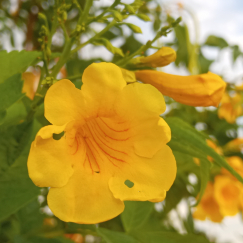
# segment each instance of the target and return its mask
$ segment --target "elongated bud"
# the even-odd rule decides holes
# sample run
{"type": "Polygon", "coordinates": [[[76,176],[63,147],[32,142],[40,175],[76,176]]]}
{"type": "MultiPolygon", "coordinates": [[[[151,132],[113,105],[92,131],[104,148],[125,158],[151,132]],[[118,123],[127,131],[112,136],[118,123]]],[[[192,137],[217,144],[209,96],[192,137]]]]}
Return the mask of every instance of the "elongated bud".
{"type": "Polygon", "coordinates": [[[172,48],[168,47],[162,47],[162,48],[158,50],[158,51],[151,55],[140,59],[140,63],[146,66],[155,68],[158,67],[162,67],[167,65],[175,61],[176,57],[176,53],[172,48]]]}
{"type": "Polygon", "coordinates": [[[173,75],[157,71],[151,70],[142,70],[135,72],[137,79],[145,83],[150,84],[157,88],[161,93],[168,96],[172,98],[176,101],[186,105],[195,106],[218,106],[219,103],[223,95],[226,85],[226,83],[217,75],[210,72],[206,74],[195,75],[189,76],[181,76],[173,75]]]}

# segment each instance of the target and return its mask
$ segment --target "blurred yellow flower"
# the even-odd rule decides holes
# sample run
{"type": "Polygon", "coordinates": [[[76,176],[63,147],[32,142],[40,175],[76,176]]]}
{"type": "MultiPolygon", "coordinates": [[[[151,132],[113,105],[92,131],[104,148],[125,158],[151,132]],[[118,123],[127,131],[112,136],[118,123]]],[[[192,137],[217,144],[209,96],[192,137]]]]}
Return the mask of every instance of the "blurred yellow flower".
{"type": "Polygon", "coordinates": [[[232,216],[238,213],[240,204],[240,195],[242,188],[242,186],[240,182],[236,180],[234,180],[230,177],[226,175],[219,175],[215,177],[214,186],[214,192],[215,198],[220,208],[220,211],[222,215],[227,216],[232,216]]]}
{"type": "Polygon", "coordinates": [[[241,115],[242,113],[241,95],[238,93],[236,93],[231,97],[225,92],[221,101],[221,104],[218,110],[218,117],[222,119],[223,118],[229,123],[234,123],[237,117],[241,115]]]}
{"type": "Polygon", "coordinates": [[[207,185],[205,192],[199,204],[196,208],[195,213],[194,211],[193,216],[195,219],[204,220],[207,218],[214,222],[221,222],[223,218],[222,214],[220,213],[219,206],[214,197],[214,186],[211,181],[207,185]]]}
{"type": "Polygon", "coordinates": [[[218,106],[224,92],[226,84],[219,76],[210,72],[206,74],[195,75],[189,76],[179,76],[153,70],[139,70],[135,72],[135,74],[137,79],[147,84],[150,84],[157,88],[162,94],[166,95],[183,104],[194,106],[218,106]]]}
{"type": "MultiPolygon", "coordinates": [[[[240,157],[236,156],[231,156],[226,159],[229,165],[239,174],[243,177],[243,161],[240,157]]],[[[221,172],[223,173],[221,174],[227,175],[233,179],[237,180],[229,171],[224,168],[222,168],[221,172]]]]}
{"type": "Polygon", "coordinates": [[[39,74],[35,74],[31,72],[26,72],[22,74],[22,78],[24,81],[23,87],[22,89],[22,93],[26,93],[26,96],[30,98],[32,101],[34,98],[34,96],[37,89],[40,75],[39,74]]]}
{"type": "Polygon", "coordinates": [[[48,204],[54,214],[62,220],[79,223],[92,224],[108,220],[120,214],[124,209],[124,200],[156,201],[162,201],[174,181],[176,174],[176,162],[171,150],[166,144],[171,138],[170,128],[160,116],[165,110],[165,103],[162,95],[153,86],[136,83],[127,85],[122,75],[121,69],[112,63],[95,63],[85,69],[82,79],[83,83],[81,90],[77,89],[69,80],[61,80],[50,87],[45,98],[45,117],[53,124],[42,128],[36,136],[35,140],[32,144],[28,160],[29,176],[38,187],[51,187],[48,196],[48,204]],[[53,133],[59,134],[64,130],[64,135],[58,140],[53,140],[53,133]]]}
{"type": "Polygon", "coordinates": [[[241,151],[243,148],[243,138],[237,138],[233,140],[232,140],[229,142],[224,146],[224,150],[228,152],[241,152],[241,151]]]}

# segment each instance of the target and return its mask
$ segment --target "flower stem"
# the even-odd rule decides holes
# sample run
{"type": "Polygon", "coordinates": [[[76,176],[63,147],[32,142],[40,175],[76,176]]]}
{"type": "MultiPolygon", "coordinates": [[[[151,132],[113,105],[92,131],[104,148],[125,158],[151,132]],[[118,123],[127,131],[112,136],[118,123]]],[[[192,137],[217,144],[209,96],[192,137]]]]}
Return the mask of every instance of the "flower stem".
{"type": "Polygon", "coordinates": [[[101,31],[87,41],[83,43],[78,46],[73,50],[71,52],[72,54],[76,52],[80,49],[86,45],[90,43],[97,38],[98,38],[104,34],[106,32],[112,27],[116,24],[116,21],[114,20],[111,22],[101,31]]]}

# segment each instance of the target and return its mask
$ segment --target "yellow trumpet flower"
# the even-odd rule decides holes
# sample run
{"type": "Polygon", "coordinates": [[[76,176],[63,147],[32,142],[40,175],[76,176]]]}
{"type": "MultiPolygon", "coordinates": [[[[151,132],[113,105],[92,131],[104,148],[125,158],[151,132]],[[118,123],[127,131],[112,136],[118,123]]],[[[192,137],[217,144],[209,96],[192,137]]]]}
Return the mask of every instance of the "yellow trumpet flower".
{"type": "Polygon", "coordinates": [[[49,207],[55,215],[63,221],[89,224],[93,224],[105,221],[117,216],[124,210],[124,200],[151,201],[155,202],[162,201],[175,179],[176,173],[176,163],[172,151],[166,144],[171,138],[170,128],[160,116],[165,110],[165,104],[162,94],[152,86],[138,83],[126,84],[120,68],[112,63],[94,63],[86,68],[82,78],[83,84],[81,90],[76,88],[71,81],[64,79],[51,86],[46,95],[44,103],[45,107],[45,116],[53,125],[43,127],[36,136],[35,140],[32,144],[28,160],[28,166],[29,176],[36,185],[42,187],[51,187],[47,199],[49,207]],[[58,140],[53,140],[53,133],[59,134],[64,130],[64,135],[58,140]]]}
{"type": "Polygon", "coordinates": [[[204,220],[207,218],[214,222],[221,222],[223,218],[223,216],[220,212],[219,206],[214,196],[214,185],[211,183],[213,182],[209,182],[206,187],[205,192],[199,204],[196,208],[195,213],[194,211],[193,216],[195,219],[204,220]]]}
{"type": "Polygon", "coordinates": [[[186,105],[195,106],[218,106],[224,92],[226,84],[219,76],[210,72],[206,74],[195,75],[189,76],[181,76],[169,74],[153,70],[139,70],[135,72],[136,78],[144,83],[153,85],[155,87],[163,94],[168,96],[172,98],[176,101],[186,105]]]}

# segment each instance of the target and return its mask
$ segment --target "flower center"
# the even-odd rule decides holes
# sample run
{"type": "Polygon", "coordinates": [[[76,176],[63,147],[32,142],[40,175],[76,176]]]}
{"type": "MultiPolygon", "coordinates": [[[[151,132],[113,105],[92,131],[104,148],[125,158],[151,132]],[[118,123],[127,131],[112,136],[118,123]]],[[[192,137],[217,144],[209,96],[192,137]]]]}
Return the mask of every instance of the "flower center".
{"type": "Polygon", "coordinates": [[[99,117],[92,119],[88,120],[84,125],[75,130],[75,134],[72,139],[71,152],[74,156],[79,156],[82,161],[84,166],[88,166],[92,172],[101,173],[105,170],[106,172],[111,165],[114,167],[121,168],[122,164],[127,162],[128,153],[131,146],[131,133],[130,124],[126,121],[120,119],[116,117],[110,118],[99,117]]]}

